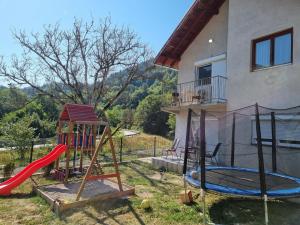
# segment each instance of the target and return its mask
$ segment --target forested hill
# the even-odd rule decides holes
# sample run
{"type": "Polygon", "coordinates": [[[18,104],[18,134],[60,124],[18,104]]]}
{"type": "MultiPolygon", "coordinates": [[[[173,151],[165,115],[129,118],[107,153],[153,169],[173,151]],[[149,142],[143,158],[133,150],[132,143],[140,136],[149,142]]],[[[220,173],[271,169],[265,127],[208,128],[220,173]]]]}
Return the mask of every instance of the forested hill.
{"type": "MultiPolygon", "coordinates": [[[[164,91],[167,86],[169,91],[176,86],[177,78],[177,73],[172,70],[157,67],[149,71],[141,78],[134,80],[127,88],[111,108],[107,110],[112,126],[116,126],[122,122],[126,128],[140,129],[148,133],[156,134],[165,136],[172,135],[175,124],[174,118],[166,113],[160,111],[160,108],[168,96],[164,91]]],[[[35,136],[43,137],[47,137],[55,135],[55,124],[61,106],[55,104],[53,100],[47,97],[37,95],[33,89],[29,88],[20,89],[11,87],[9,88],[0,86],[0,128],[9,127],[8,124],[12,124],[23,127],[29,126],[33,128],[35,136]]],[[[122,77],[126,76],[126,71],[123,71],[113,74],[109,78],[109,95],[119,90],[122,77]]],[[[0,142],[4,134],[4,130],[0,129],[0,142]]]]}
{"type": "MultiPolygon", "coordinates": [[[[139,79],[133,81],[118,99],[111,109],[107,111],[110,121],[113,126],[117,126],[120,122],[124,123],[127,128],[137,128],[141,129],[145,132],[165,136],[172,136],[175,125],[175,121],[174,117],[160,110],[163,105],[168,99],[170,97],[166,92],[175,88],[177,81],[177,72],[173,70],[160,67],[154,67],[156,68],[147,72],[139,79]]],[[[118,82],[127,74],[123,71],[118,73],[111,75],[110,79],[111,83],[111,92],[117,92],[119,88],[118,82]]]]}

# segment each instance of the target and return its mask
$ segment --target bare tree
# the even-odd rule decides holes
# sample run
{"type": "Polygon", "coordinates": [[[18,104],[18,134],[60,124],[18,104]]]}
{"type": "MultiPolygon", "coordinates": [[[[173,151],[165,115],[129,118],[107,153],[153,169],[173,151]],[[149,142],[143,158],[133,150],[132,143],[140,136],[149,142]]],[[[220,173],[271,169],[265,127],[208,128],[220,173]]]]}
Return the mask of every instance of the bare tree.
{"type": "Polygon", "coordinates": [[[0,75],[10,81],[19,85],[26,85],[35,89],[38,93],[46,95],[62,103],[71,102],[75,103],[92,104],[96,107],[102,103],[102,110],[108,109],[133,80],[138,78],[142,75],[146,63],[150,57],[150,52],[145,44],[142,43],[134,32],[127,27],[118,27],[112,24],[110,17],[103,19],[98,25],[94,21],[86,23],[75,19],[73,26],[70,30],[64,30],[60,28],[59,24],[45,26],[42,34],[38,33],[33,33],[29,35],[23,31],[13,32],[14,37],[24,50],[24,53],[19,57],[13,56],[9,65],[2,59],[0,63],[0,75]],[[120,87],[118,91],[113,94],[108,95],[109,88],[108,83],[108,79],[111,74],[121,70],[127,71],[120,81],[120,87]]]}

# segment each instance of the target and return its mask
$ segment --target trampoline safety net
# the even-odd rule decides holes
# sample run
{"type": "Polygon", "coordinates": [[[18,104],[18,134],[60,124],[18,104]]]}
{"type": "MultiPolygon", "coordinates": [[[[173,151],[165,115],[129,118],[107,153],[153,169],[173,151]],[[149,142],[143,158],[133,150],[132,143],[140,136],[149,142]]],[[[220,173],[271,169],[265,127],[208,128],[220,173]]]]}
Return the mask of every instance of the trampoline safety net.
{"type": "Polygon", "coordinates": [[[273,109],[260,106],[256,104],[240,109],[233,111],[219,112],[201,110],[197,111],[189,109],[187,125],[187,130],[183,174],[184,172],[187,181],[194,186],[219,192],[248,196],[261,196],[265,194],[271,197],[288,197],[300,195],[300,156],[300,107],[296,107],[287,109],[273,109]]]}

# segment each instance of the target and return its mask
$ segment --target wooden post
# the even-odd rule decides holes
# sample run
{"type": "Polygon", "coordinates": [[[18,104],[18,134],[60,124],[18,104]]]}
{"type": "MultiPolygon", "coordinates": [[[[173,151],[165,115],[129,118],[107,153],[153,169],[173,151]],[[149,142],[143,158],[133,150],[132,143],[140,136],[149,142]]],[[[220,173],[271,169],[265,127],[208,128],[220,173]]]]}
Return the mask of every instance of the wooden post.
{"type": "MultiPolygon", "coordinates": [[[[75,171],[76,165],[76,158],[79,142],[79,126],[81,125],[77,124],[76,131],[76,146],[74,146],[74,153],[73,157],[74,155],[73,162],[73,168],[75,171]]],[[[75,145],[75,141],[74,139],[74,143],[75,145]]]]}
{"type": "Polygon", "coordinates": [[[272,170],[273,172],[277,172],[277,158],[276,153],[277,155],[276,136],[276,126],[275,113],[273,112],[271,112],[271,123],[272,139],[272,170]]]}
{"type": "Polygon", "coordinates": [[[154,149],[153,152],[153,156],[156,157],[156,136],[154,136],[154,147],[153,145],[154,149]]]}
{"type": "Polygon", "coordinates": [[[98,152],[102,150],[103,144],[105,140],[105,136],[107,135],[108,131],[108,127],[105,127],[104,131],[101,137],[100,142],[93,156],[90,164],[85,175],[81,184],[79,190],[77,194],[76,200],[77,202],[80,198],[82,192],[84,188],[86,182],[92,171],[93,165],[97,157],[98,153],[98,152]]]}
{"type": "Polygon", "coordinates": [[[96,140],[97,132],[96,125],[93,125],[92,128],[92,138],[91,143],[92,141],[91,145],[92,143],[92,155],[93,155],[96,148],[96,140]]]}
{"type": "Polygon", "coordinates": [[[117,174],[117,179],[120,192],[121,191],[123,191],[123,189],[122,185],[119,171],[118,164],[116,157],[114,145],[112,138],[111,130],[109,126],[110,125],[106,125],[108,126],[108,137],[111,149],[113,161],[115,169],[115,173],[117,174]]]}
{"type": "Polygon", "coordinates": [[[122,162],[122,158],[123,146],[123,137],[121,137],[120,140],[120,162],[122,162]]]}
{"type": "Polygon", "coordinates": [[[89,128],[89,132],[88,141],[89,150],[88,151],[90,156],[92,157],[93,156],[92,153],[92,124],[89,128]]]}
{"type": "Polygon", "coordinates": [[[31,142],[30,156],[29,163],[31,163],[32,162],[33,154],[34,145],[34,141],[31,142]]]}
{"type": "Polygon", "coordinates": [[[83,156],[84,146],[85,138],[86,126],[85,124],[83,125],[82,138],[81,148],[80,159],[80,170],[82,173],[83,169],[83,156]]]}
{"type": "MultiPolygon", "coordinates": [[[[62,138],[62,121],[59,120],[57,129],[58,141],[59,143],[57,144],[62,144],[61,142],[63,141],[59,140],[62,138]]],[[[58,170],[59,168],[59,158],[60,158],[59,156],[55,162],[55,169],[58,170]]]]}
{"type": "Polygon", "coordinates": [[[65,173],[65,177],[64,181],[66,182],[68,181],[69,173],[69,168],[70,154],[71,138],[72,133],[73,135],[73,130],[74,126],[73,122],[69,122],[69,129],[68,138],[67,136],[68,143],[66,151],[66,164],[65,173]]]}

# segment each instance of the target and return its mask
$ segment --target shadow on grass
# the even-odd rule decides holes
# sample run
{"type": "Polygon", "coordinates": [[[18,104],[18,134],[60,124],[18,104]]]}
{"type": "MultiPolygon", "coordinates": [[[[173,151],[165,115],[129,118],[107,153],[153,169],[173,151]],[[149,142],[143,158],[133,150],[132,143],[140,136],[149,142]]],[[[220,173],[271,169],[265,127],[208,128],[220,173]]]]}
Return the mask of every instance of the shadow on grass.
{"type": "Polygon", "coordinates": [[[0,196],[0,199],[28,199],[33,197],[37,195],[32,191],[33,192],[27,193],[15,193],[8,196],[0,196]]]}
{"type": "MultiPolygon", "coordinates": [[[[259,200],[239,198],[226,198],[228,199],[223,199],[215,203],[210,207],[209,212],[211,221],[217,224],[244,224],[259,225],[264,224],[265,219],[264,215],[264,204],[263,200],[259,200]]],[[[300,216],[300,204],[293,203],[284,201],[268,201],[269,224],[276,225],[295,225],[299,224],[300,216]]]]}
{"type": "Polygon", "coordinates": [[[68,223],[67,218],[68,217],[77,212],[82,212],[86,216],[93,220],[98,224],[109,225],[112,221],[117,224],[128,224],[128,220],[127,222],[126,219],[130,219],[130,224],[136,224],[145,225],[144,221],[140,217],[133,207],[131,202],[127,199],[117,199],[104,201],[100,203],[91,204],[90,206],[95,210],[90,210],[90,207],[82,209],[83,208],[78,208],[71,210],[66,211],[62,216],[61,219],[68,223]],[[123,214],[124,218],[121,218],[123,214]]]}
{"type": "MultiPolygon", "coordinates": [[[[146,174],[140,170],[132,164],[129,164],[127,165],[126,166],[131,169],[137,173],[143,178],[148,181],[150,185],[156,188],[160,191],[164,193],[167,193],[171,190],[169,190],[163,186],[162,185],[164,184],[151,178],[146,174]]],[[[169,183],[165,181],[164,183],[167,184],[169,183]]],[[[125,173],[127,172],[123,172],[121,173],[125,173]]]]}

